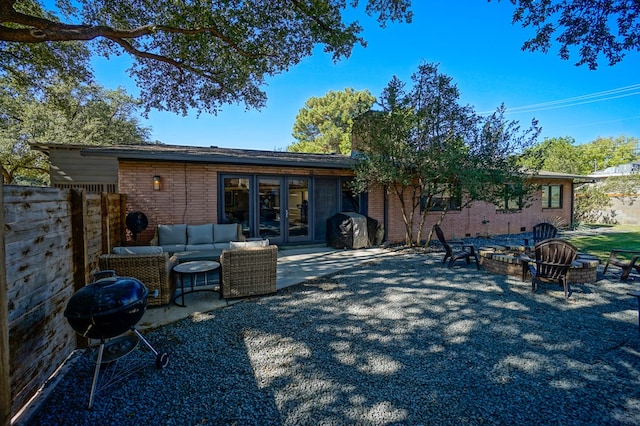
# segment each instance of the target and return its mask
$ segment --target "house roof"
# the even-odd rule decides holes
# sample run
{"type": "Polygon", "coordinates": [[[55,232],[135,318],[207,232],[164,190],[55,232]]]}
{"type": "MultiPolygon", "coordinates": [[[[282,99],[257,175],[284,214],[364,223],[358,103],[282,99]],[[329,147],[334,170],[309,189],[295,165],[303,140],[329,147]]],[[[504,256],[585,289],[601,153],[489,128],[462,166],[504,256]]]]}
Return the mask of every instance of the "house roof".
{"type": "MultiPolygon", "coordinates": [[[[82,156],[97,156],[133,160],[187,162],[216,163],[270,166],[303,167],[315,167],[337,169],[351,169],[356,161],[353,157],[339,154],[322,154],[300,153],[281,151],[271,151],[209,147],[186,146],[157,144],[139,145],[121,145],[95,146],[51,143],[49,144],[31,144],[33,148],[48,153],[55,149],[62,150],[69,149],[80,150],[82,156]]],[[[545,171],[539,171],[534,177],[546,179],[566,179],[593,180],[589,176],[545,171]]]]}
{"type": "Polygon", "coordinates": [[[596,171],[589,176],[596,178],[604,178],[608,177],[629,175],[635,173],[640,173],[640,162],[636,161],[637,162],[633,162],[606,168],[602,170],[596,171]]]}
{"type": "Polygon", "coordinates": [[[136,145],[87,146],[63,144],[35,144],[31,147],[47,153],[53,149],[79,149],[83,156],[115,157],[120,159],[156,161],[194,162],[274,166],[301,167],[316,167],[338,169],[349,169],[353,167],[354,161],[350,156],[338,154],[318,154],[240,149],[221,148],[213,146],[205,147],[170,145],[158,144],[136,145]]]}
{"type": "Polygon", "coordinates": [[[538,178],[555,179],[575,179],[589,181],[594,180],[588,176],[573,174],[564,173],[558,172],[544,171],[540,171],[534,176],[538,178]]]}

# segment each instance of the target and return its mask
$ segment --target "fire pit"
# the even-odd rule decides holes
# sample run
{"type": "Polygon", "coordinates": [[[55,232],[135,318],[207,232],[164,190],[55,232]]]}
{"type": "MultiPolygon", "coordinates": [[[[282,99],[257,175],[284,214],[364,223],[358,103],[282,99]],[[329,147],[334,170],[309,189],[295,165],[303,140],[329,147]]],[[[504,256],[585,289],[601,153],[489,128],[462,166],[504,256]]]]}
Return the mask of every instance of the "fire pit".
{"type": "MultiPolygon", "coordinates": [[[[79,334],[87,338],[100,340],[88,408],[91,408],[96,391],[101,365],[117,360],[132,351],[140,340],[156,355],[156,368],[160,369],[165,367],[168,363],[168,354],[157,352],[134,327],[142,317],[146,309],[149,292],[142,282],[134,278],[128,277],[117,277],[114,271],[103,271],[95,275],[97,280],[77,291],[70,299],[65,310],[64,314],[72,328],[79,334]],[[134,335],[116,337],[131,330],[134,335]]],[[[112,379],[110,384],[116,383],[112,379]]],[[[158,297],[156,291],[154,297],[158,297]]]]}
{"type": "MultiPolygon", "coordinates": [[[[522,265],[521,256],[527,256],[532,257],[533,255],[531,248],[526,246],[511,246],[489,245],[478,248],[478,252],[480,264],[486,270],[492,273],[507,275],[518,277],[522,277],[522,265]]],[[[595,256],[584,253],[578,253],[577,257],[569,271],[568,276],[569,282],[582,283],[592,283],[597,281],[597,267],[601,261],[595,256]]]]}

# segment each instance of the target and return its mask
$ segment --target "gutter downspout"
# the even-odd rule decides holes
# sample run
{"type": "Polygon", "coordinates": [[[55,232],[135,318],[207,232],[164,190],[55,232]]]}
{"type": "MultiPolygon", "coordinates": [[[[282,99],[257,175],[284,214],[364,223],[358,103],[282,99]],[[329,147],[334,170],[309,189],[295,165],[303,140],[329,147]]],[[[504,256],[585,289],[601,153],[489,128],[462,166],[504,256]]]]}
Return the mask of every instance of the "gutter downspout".
{"type": "Polygon", "coordinates": [[[386,185],[383,188],[384,193],[383,200],[383,220],[384,232],[383,241],[386,242],[388,241],[388,204],[389,206],[388,199],[388,189],[386,185]]]}

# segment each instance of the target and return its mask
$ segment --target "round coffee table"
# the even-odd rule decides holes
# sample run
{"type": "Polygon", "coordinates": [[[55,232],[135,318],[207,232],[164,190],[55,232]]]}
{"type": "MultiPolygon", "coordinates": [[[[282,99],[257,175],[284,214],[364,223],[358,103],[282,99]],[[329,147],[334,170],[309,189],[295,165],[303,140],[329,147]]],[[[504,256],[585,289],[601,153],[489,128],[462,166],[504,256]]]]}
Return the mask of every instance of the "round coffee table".
{"type": "Polygon", "coordinates": [[[181,293],[174,298],[174,302],[177,306],[186,307],[184,300],[184,295],[195,292],[204,291],[221,291],[214,289],[196,289],[195,287],[197,276],[201,273],[204,277],[205,286],[208,285],[207,274],[212,271],[219,269],[221,263],[214,261],[189,261],[177,265],[172,269],[180,275],[181,293]],[[184,276],[189,274],[191,283],[191,290],[187,291],[184,290],[184,276]],[[177,303],[177,298],[181,296],[182,302],[181,304],[177,303]]]}

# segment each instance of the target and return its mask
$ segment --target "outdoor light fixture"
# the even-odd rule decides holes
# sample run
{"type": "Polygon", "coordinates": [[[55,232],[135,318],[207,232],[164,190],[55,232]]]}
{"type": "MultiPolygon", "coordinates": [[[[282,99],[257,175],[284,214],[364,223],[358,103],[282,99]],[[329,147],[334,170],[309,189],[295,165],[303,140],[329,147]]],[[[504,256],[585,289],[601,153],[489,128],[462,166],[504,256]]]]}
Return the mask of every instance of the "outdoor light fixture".
{"type": "Polygon", "coordinates": [[[157,176],[153,176],[153,190],[158,191],[156,190],[160,190],[160,180],[161,182],[160,176],[156,175],[157,176]]]}

